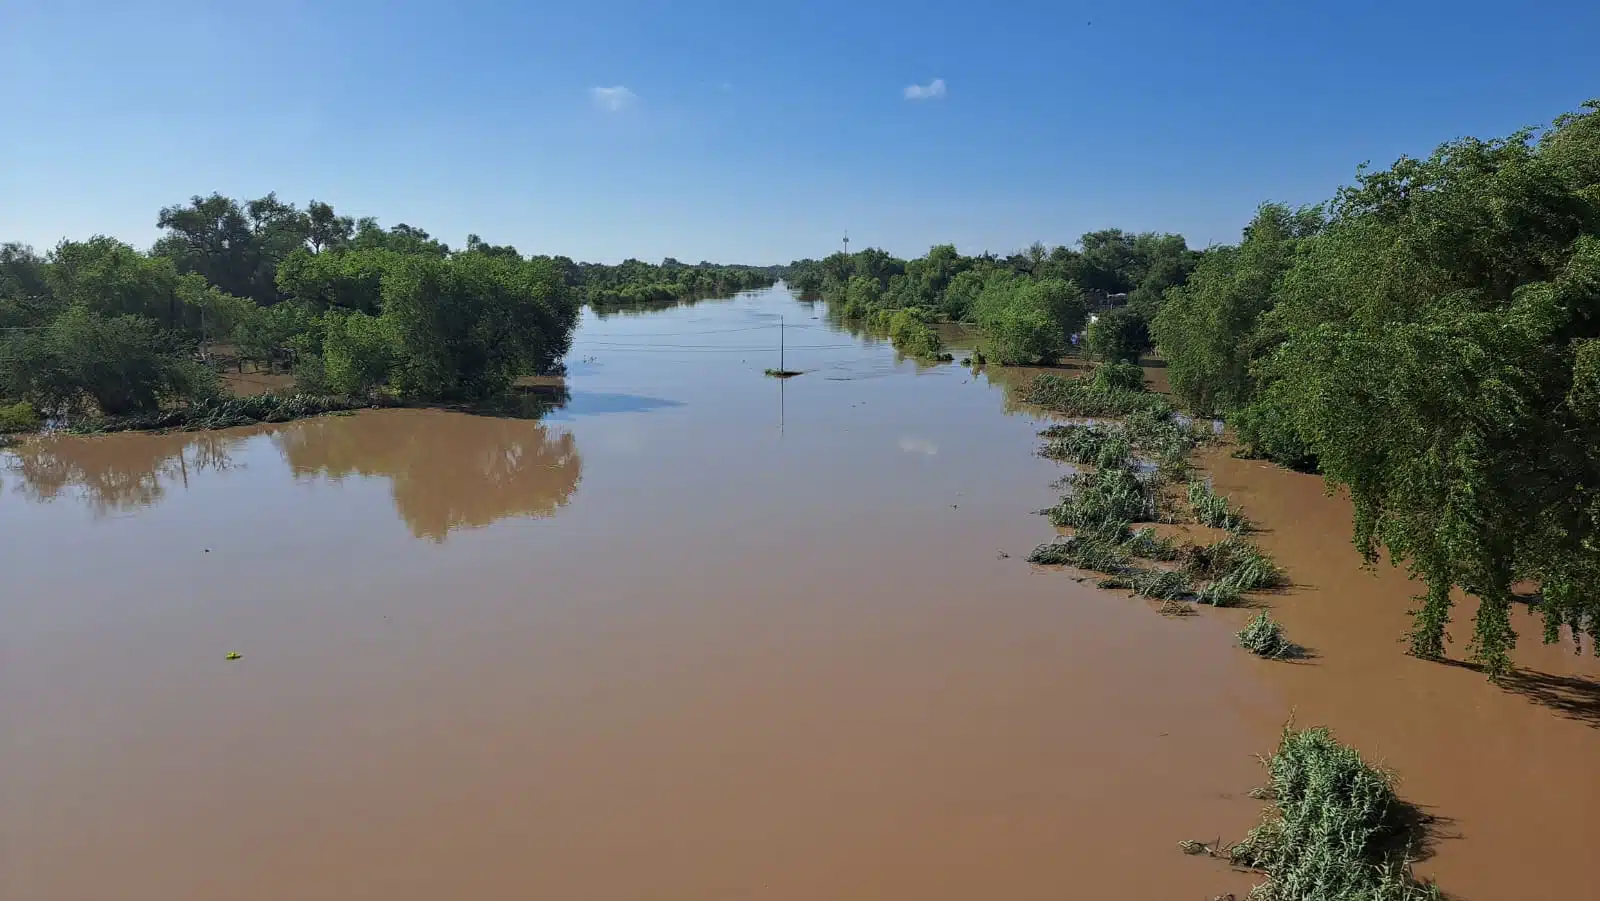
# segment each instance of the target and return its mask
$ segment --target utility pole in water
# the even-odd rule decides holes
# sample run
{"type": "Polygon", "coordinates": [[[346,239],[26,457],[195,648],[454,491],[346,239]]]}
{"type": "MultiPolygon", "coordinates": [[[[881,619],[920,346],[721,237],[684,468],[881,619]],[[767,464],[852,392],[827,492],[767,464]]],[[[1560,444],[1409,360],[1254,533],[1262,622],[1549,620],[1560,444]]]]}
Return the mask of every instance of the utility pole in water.
{"type": "Polygon", "coordinates": [[[785,372],[784,329],[784,321],[782,315],[780,315],[780,363],[779,370],[780,374],[785,372]]]}

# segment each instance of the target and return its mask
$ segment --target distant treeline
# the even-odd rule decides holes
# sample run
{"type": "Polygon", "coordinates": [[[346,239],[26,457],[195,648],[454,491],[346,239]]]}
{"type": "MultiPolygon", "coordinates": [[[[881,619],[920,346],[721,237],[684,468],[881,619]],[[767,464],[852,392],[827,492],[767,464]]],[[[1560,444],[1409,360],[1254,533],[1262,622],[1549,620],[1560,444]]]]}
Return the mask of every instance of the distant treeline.
{"type": "Polygon", "coordinates": [[[1164,292],[1184,283],[1200,258],[1179,235],[1148,233],[1134,234],[1112,229],[1083,234],[1076,248],[1038,244],[1004,258],[991,254],[964,257],[951,245],[935,246],[924,257],[904,261],[874,247],[852,254],[836,253],[822,260],[796,260],[783,273],[789,284],[802,294],[829,301],[831,313],[846,319],[876,321],[888,330],[893,324],[941,319],[974,324],[983,335],[982,353],[989,361],[1007,364],[1053,362],[1069,349],[1071,337],[1083,330],[1092,311],[1096,319],[1086,333],[1089,353],[1107,361],[1134,360],[1149,347],[1148,323],[1160,305],[1164,292]]]}
{"type": "Polygon", "coordinates": [[[384,229],[374,219],[340,216],[331,205],[313,200],[304,210],[270,195],[244,203],[216,194],[160,210],[157,222],[166,232],[148,252],[104,236],[62,243],[43,256],[17,243],[0,247],[0,428],[28,427],[41,416],[91,412],[124,417],[217,397],[220,384],[203,351],[225,345],[235,361],[293,370],[299,391],[353,395],[381,392],[427,400],[475,400],[503,392],[518,376],[552,370],[568,349],[580,304],[614,305],[730,293],[774,282],[773,269],[631,261],[615,266],[575,262],[563,256],[525,256],[512,246],[487,244],[474,235],[458,250],[405,223],[384,229]]]}

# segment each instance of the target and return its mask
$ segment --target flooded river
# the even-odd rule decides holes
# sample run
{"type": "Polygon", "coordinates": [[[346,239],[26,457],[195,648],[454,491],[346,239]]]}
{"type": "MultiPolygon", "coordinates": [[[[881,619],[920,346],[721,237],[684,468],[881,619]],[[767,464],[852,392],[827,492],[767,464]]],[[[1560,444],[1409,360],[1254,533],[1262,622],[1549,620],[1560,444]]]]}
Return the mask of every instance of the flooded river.
{"type": "MultiPolygon", "coordinates": [[[[1203,898],[1248,888],[1253,878],[1177,852],[1178,839],[1242,836],[1261,806],[1245,796],[1291,704],[1406,754],[1406,767],[1453,766],[1442,756],[1523,751],[1527,772],[1504,783],[1528,797],[1499,823],[1482,819],[1481,862],[1442,846],[1436,863],[1469,881],[1462,897],[1503,898],[1493,868],[1546,866],[1555,858],[1529,805],[1560,793],[1562,817],[1595,792],[1596,725],[1484,684],[1474,673],[1405,662],[1377,672],[1419,681],[1404,704],[1454,691],[1466,717],[1441,749],[1406,708],[1363,713],[1316,679],[1324,663],[1266,665],[1231,646],[1237,612],[1177,619],[1022,561],[1052,530],[1038,515],[1061,469],[1035,455],[1037,421],[1007,401],[1003,384],[955,365],[923,367],[831,326],[817,309],[778,289],[639,315],[585,316],[569,357],[568,402],[539,421],[393,409],[212,433],[44,439],[11,451],[0,468],[0,843],[6,901],[76,898],[159,899],[742,899],[1203,898]],[[761,375],[777,363],[781,317],[786,366],[806,373],[785,383],[761,375]],[[1587,771],[1563,756],[1588,752],[1587,771]]],[[[1501,790],[1421,776],[1429,811],[1446,816],[1460,799],[1475,818],[1501,790]]],[[[1395,631],[1350,642],[1398,659],[1395,631]]],[[[1336,593],[1335,576],[1315,571],[1322,595],[1336,593]]]]}

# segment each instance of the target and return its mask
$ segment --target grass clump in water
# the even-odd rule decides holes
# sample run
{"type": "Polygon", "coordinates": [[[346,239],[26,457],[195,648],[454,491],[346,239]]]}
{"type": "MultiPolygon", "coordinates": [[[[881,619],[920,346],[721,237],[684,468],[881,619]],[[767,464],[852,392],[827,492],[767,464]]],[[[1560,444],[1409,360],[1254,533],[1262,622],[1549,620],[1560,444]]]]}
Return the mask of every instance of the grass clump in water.
{"type": "Polygon", "coordinates": [[[1196,602],[1215,607],[1238,607],[1243,601],[1243,590],[1240,586],[1240,581],[1231,575],[1206,583],[1196,592],[1196,602]]]}
{"type": "Polygon", "coordinates": [[[1285,576],[1268,555],[1250,541],[1238,535],[1231,535],[1224,539],[1209,545],[1190,545],[1181,550],[1185,572],[1194,580],[1227,581],[1235,592],[1264,590],[1283,586],[1286,581],[1285,576]]]}
{"type": "Polygon", "coordinates": [[[1115,543],[1091,537],[1072,536],[1068,538],[1037,546],[1027,559],[1031,563],[1045,565],[1063,565],[1085,570],[1106,573],[1119,573],[1129,562],[1129,556],[1115,543]]]}
{"type": "Polygon", "coordinates": [[[1096,425],[1054,425],[1040,432],[1047,442],[1039,451],[1040,455],[1050,459],[1083,465],[1097,462],[1103,450],[1109,446],[1127,447],[1115,428],[1096,425]]]}
{"type": "Polygon", "coordinates": [[[1074,473],[1062,481],[1070,492],[1061,498],[1060,503],[1046,511],[1053,523],[1059,527],[1094,529],[1113,523],[1149,522],[1155,519],[1157,502],[1160,493],[1158,488],[1139,474],[1130,458],[1125,456],[1118,460],[1105,460],[1091,473],[1074,473]]]}
{"type": "Polygon", "coordinates": [[[768,368],[764,370],[764,376],[776,378],[785,379],[801,375],[802,371],[797,371],[773,368],[768,368]]]}
{"type": "Polygon", "coordinates": [[[1225,853],[1234,863],[1263,871],[1269,878],[1251,891],[1253,901],[1439,901],[1438,888],[1414,880],[1405,854],[1416,842],[1418,817],[1395,795],[1392,775],[1368,764],[1355,750],[1336,741],[1325,727],[1298,731],[1286,727],[1276,752],[1264,762],[1270,776],[1269,794],[1273,801],[1262,823],[1225,853]]]}
{"type": "Polygon", "coordinates": [[[1135,575],[1131,580],[1131,586],[1137,595],[1155,600],[1170,601],[1182,600],[1192,594],[1192,585],[1181,571],[1169,570],[1148,570],[1135,575]]]}
{"type": "Polygon", "coordinates": [[[1247,521],[1243,514],[1231,505],[1226,497],[1215,494],[1210,486],[1201,480],[1191,480],[1188,484],[1187,494],[1189,503],[1196,522],[1210,527],[1224,529],[1234,532],[1242,531],[1247,525],[1247,521]]]}
{"type": "Polygon", "coordinates": [[[876,324],[886,331],[894,347],[906,355],[921,359],[942,361],[951,359],[949,355],[942,353],[942,343],[937,332],[931,325],[932,314],[917,307],[879,311],[876,324]]]}
{"type": "Polygon", "coordinates": [[[1162,561],[1175,561],[1182,557],[1183,551],[1172,539],[1158,536],[1153,528],[1143,528],[1132,533],[1123,544],[1124,549],[1134,556],[1146,559],[1162,561]]]}
{"type": "Polygon", "coordinates": [[[1296,647],[1285,637],[1281,624],[1272,619],[1267,611],[1263,611],[1236,634],[1241,646],[1257,656],[1270,659],[1282,659],[1295,655],[1296,647]]]}
{"type": "Polygon", "coordinates": [[[284,395],[264,394],[245,397],[223,397],[198,401],[187,406],[145,415],[91,419],[79,422],[71,428],[72,432],[85,434],[122,431],[176,429],[187,430],[207,430],[259,423],[274,423],[350,409],[361,404],[343,398],[304,394],[284,395]]]}
{"type": "Polygon", "coordinates": [[[1140,387],[1136,388],[1121,387],[1116,379],[1081,378],[1071,379],[1051,374],[1043,374],[1035,378],[1021,389],[1020,396],[1023,401],[1059,413],[1075,416],[1124,416],[1139,410],[1170,410],[1169,404],[1163,398],[1140,387]]]}

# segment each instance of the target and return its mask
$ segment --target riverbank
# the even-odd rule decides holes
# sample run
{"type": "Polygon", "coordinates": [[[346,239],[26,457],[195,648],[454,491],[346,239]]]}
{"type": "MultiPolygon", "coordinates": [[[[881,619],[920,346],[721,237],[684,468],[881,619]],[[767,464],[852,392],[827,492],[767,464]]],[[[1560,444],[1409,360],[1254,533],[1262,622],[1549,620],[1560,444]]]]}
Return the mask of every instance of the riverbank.
{"type": "MultiPolygon", "coordinates": [[[[1292,638],[1311,646],[1316,658],[1302,665],[1256,664],[1262,678],[1282,690],[1299,724],[1328,724],[1342,740],[1399,773],[1401,795],[1434,818],[1431,854],[1416,865],[1418,875],[1435,879],[1450,896],[1468,899],[1572,899],[1593,892],[1591,873],[1583,865],[1600,830],[1600,769],[1600,663],[1587,648],[1575,655],[1572,644],[1541,645],[1542,622],[1521,607],[1512,615],[1520,640],[1515,655],[1518,670],[1501,688],[1464,662],[1467,624],[1458,624],[1447,662],[1426,661],[1405,654],[1404,638],[1420,585],[1386,563],[1366,571],[1349,538],[1352,509],[1347,497],[1326,494],[1321,478],[1231,456],[1232,445],[1203,448],[1195,462],[1259,527],[1254,539],[1286,569],[1293,584],[1264,600],[1292,638]]],[[[1232,623],[1248,617],[1246,611],[1218,611],[1232,623]]]]}
{"type": "MultiPolygon", "coordinates": [[[[1600,824],[1594,805],[1600,786],[1593,762],[1600,753],[1600,663],[1586,646],[1578,655],[1565,629],[1562,644],[1541,645],[1542,621],[1523,607],[1515,611],[1514,624],[1522,639],[1516,655],[1518,672],[1498,686],[1464,661],[1464,641],[1451,647],[1451,659],[1434,663],[1406,655],[1404,640],[1418,584],[1387,564],[1365,569],[1350,540],[1352,509],[1347,497],[1326,494],[1321,478],[1234,456],[1236,444],[1222,437],[1197,446],[1189,459],[1200,477],[1248,521],[1247,540],[1267,553],[1287,575],[1287,585],[1268,593],[1252,593],[1241,609],[1207,609],[1202,605],[1163,605],[1162,612],[1204,612],[1236,629],[1265,609],[1306,652],[1297,662],[1252,661],[1259,677],[1281,691],[1287,704],[1281,713],[1299,726],[1328,725],[1340,740],[1397,774],[1399,794],[1428,818],[1415,874],[1458,898],[1573,898],[1589,890],[1587,874],[1575,866],[1600,824]]],[[[1216,540],[1217,531],[1189,523],[1159,528],[1160,535],[1176,542],[1216,540]]],[[[1052,453],[1058,457],[1102,433],[1056,428],[1052,453]]],[[[1146,383],[1164,388],[1164,370],[1146,368],[1146,383]]],[[[1098,570],[1118,562],[1113,559],[1087,557],[1098,570]]],[[[1127,579],[1106,579],[1101,585],[1125,584],[1127,579]]]]}

